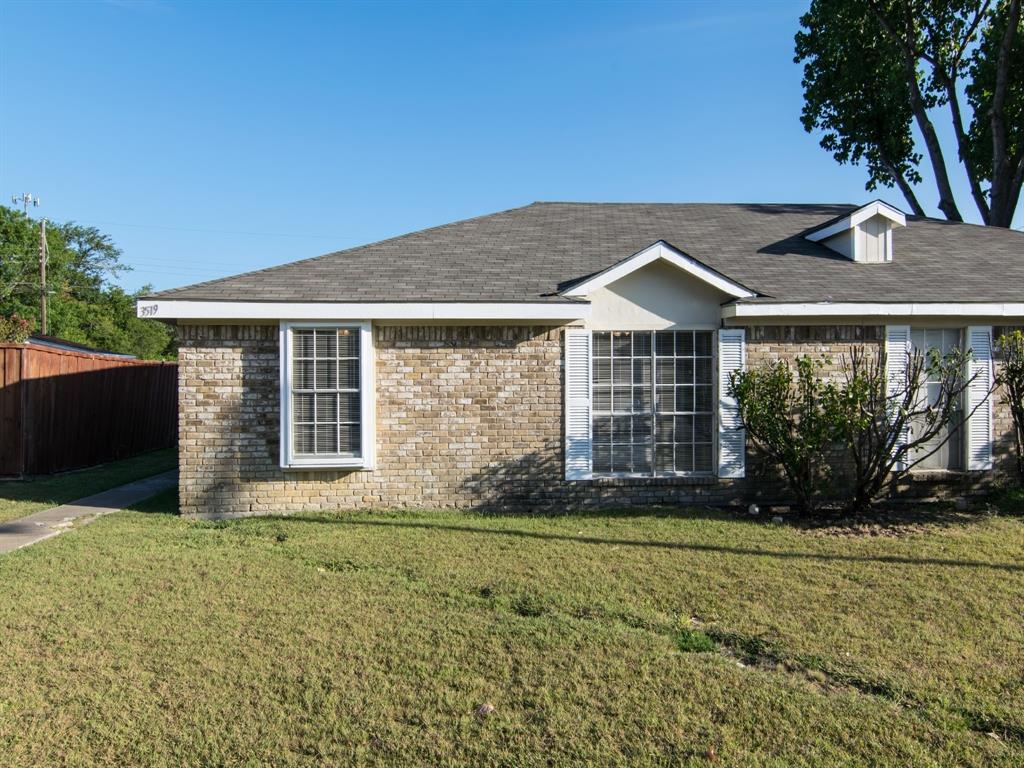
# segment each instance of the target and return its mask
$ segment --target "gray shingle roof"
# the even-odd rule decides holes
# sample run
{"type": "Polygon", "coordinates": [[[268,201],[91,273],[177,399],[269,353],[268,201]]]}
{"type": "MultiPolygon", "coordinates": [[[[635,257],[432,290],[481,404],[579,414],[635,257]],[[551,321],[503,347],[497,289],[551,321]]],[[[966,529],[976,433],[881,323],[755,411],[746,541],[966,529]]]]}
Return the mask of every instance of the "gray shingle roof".
{"type": "Polygon", "coordinates": [[[255,301],[375,301],[499,302],[566,301],[558,291],[662,240],[761,295],[756,301],[840,301],[995,302],[1024,300],[1024,232],[907,216],[907,227],[894,230],[894,261],[884,264],[857,264],[803,237],[804,233],[857,208],[852,205],[763,204],[637,204],[537,203],[528,206],[450,224],[290,264],[158,293],[155,297],[170,299],[255,301]]]}

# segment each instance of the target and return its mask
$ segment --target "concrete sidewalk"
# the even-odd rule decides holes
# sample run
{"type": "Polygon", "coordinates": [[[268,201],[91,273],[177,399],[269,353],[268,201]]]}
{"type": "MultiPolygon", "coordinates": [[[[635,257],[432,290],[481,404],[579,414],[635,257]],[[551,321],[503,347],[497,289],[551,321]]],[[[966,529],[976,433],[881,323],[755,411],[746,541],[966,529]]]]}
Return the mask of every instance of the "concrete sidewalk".
{"type": "Polygon", "coordinates": [[[0,555],[54,536],[74,526],[90,522],[98,516],[123,509],[172,487],[177,483],[177,469],[166,472],[127,484],[63,505],[40,511],[21,518],[0,524],[0,555]]]}

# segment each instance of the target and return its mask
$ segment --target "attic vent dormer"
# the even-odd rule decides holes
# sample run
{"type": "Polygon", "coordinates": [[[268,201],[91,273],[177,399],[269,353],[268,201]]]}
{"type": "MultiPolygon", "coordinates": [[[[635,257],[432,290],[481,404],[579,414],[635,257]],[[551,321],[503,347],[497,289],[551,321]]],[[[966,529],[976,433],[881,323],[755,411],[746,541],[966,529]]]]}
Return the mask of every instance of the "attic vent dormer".
{"type": "Polygon", "coordinates": [[[906,226],[906,216],[897,209],[881,201],[876,201],[859,208],[838,220],[805,234],[808,240],[819,242],[834,251],[856,262],[867,263],[880,263],[893,261],[893,228],[906,226]]]}

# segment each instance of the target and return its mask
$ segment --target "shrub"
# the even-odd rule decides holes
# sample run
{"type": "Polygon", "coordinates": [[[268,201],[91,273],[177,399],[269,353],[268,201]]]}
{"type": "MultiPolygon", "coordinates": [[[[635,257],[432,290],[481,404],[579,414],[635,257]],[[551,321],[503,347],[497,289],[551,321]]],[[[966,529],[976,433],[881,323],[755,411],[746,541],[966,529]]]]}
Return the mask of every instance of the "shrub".
{"type": "Polygon", "coordinates": [[[31,326],[29,320],[19,317],[16,313],[9,316],[4,316],[0,315],[0,343],[23,343],[29,336],[31,332],[31,326]]]}
{"type": "Polygon", "coordinates": [[[962,412],[961,405],[965,391],[972,381],[965,373],[970,353],[954,350],[944,356],[934,349],[927,354],[908,353],[904,377],[894,381],[887,376],[885,354],[869,355],[855,348],[844,362],[845,382],[829,389],[827,410],[834,437],[845,446],[853,477],[846,509],[856,513],[876,500],[890,481],[896,481],[944,445],[955,429],[960,428],[972,414],[962,412]],[[926,378],[938,384],[930,394],[925,387],[926,378]]]}
{"type": "Polygon", "coordinates": [[[826,361],[802,357],[796,359],[796,378],[787,362],[777,362],[732,375],[730,389],[738,404],[740,418],[753,443],[782,468],[792,494],[804,511],[814,511],[824,502],[836,471],[829,459],[841,454],[851,477],[844,488],[846,512],[857,512],[877,500],[889,482],[894,482],[942,447],[972,414],[961,411],[964,392],[972,381],[965,373],[970,353],[956,350],[944,356],[937,351],[908,354],[903,375],[898,381],[888,378],[884,353],[869,355],[854,347],[843,361],[843,377],[831,382],[819,375],[826,361]],[[926,391],[925,380],[933,381],[933,392],[926,391]]]}
{"type": "Polygon", "coordinates": [[[749,370],[732,373],[730,384],[731,393],[737,400],[740,419],[752,441],[768,458],[781,467],[790,488],[803,511],[812,511],[820,505],[829,482],[831,469],[827,461],[827,450],[833,441],[833,430],[826,408],[826,390],[832,386],[817,375],[826,361],[803,356],[796,359],[796,377],[788,362],[780,361],[749,370]]]}
{"type": "Polygon", "coordinates": [[[1013,422],[1018,476],[1022,484],[1024,484],[1024,332],[1017,330],[1011,333],[1002,335],[998,340],[998,347],[1002,360],[1002,369],[999,377],[1006,394],[1013,422]]]}

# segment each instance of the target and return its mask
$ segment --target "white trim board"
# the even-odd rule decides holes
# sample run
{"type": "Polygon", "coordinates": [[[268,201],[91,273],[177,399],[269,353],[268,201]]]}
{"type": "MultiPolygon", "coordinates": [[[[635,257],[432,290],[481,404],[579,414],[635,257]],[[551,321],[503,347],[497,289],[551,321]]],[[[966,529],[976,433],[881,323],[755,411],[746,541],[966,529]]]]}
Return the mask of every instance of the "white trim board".
{"type": "Polygon", "coordinates": [[[802,302],[798,303],[736,303],[723,306],[722,315],[724,319],[770,318],[775,319],[817,317],[1005,317],[1024,318],[1024,302],[948,303],[907,302],[899,303],[821,302],[802,302]]]}
{"type": "Polygon", "coordinates": [[[333,302],[253,302],[144,299],[137,302],[137,316],[152,319],[237,320],[319,320],[342,321],[387,320],[518,320],[567,321],[586,319],[590,313],[590,305],[586,303],[504,302],[407,302],[355,303],[333,302]]]}
{"type": "Polygon", "coordinates": [[[371,470],[375,468],[376,441],[374,348],[371,322],[367,321],[328,323],[281,321],[279,325],[279,455],[281,468],[287,470],[311,471],[321,469],[356,470],[371,470]],[[295,456],[292,449],[291,396],[292,368],[292,329],[311,328],[336,328],[345,326],[357,329],[360,335],[360,455],[348,457],[337,455],[315,455],[295,456]]]}
{"type": "Polygon", "coordinates": [[[853,211],[838,221],[824,228],[807,233],[804,238],[814,242],[820,242],[854,227],[875,216],[881,216],[899,226],[906,226],[906,215],[896,208],[881,201],[875,201],[853,211]]]}
{"type": "Polygon", "coordinates": [[[731,280],[671,246],[663,241],[658,241],[629,258],[564,291],[562,295],[569,297],[586,297],[594,290],[605,286],[657,260],[662,260],[735,298],[754,298],[757,294],[731,280]]]}

